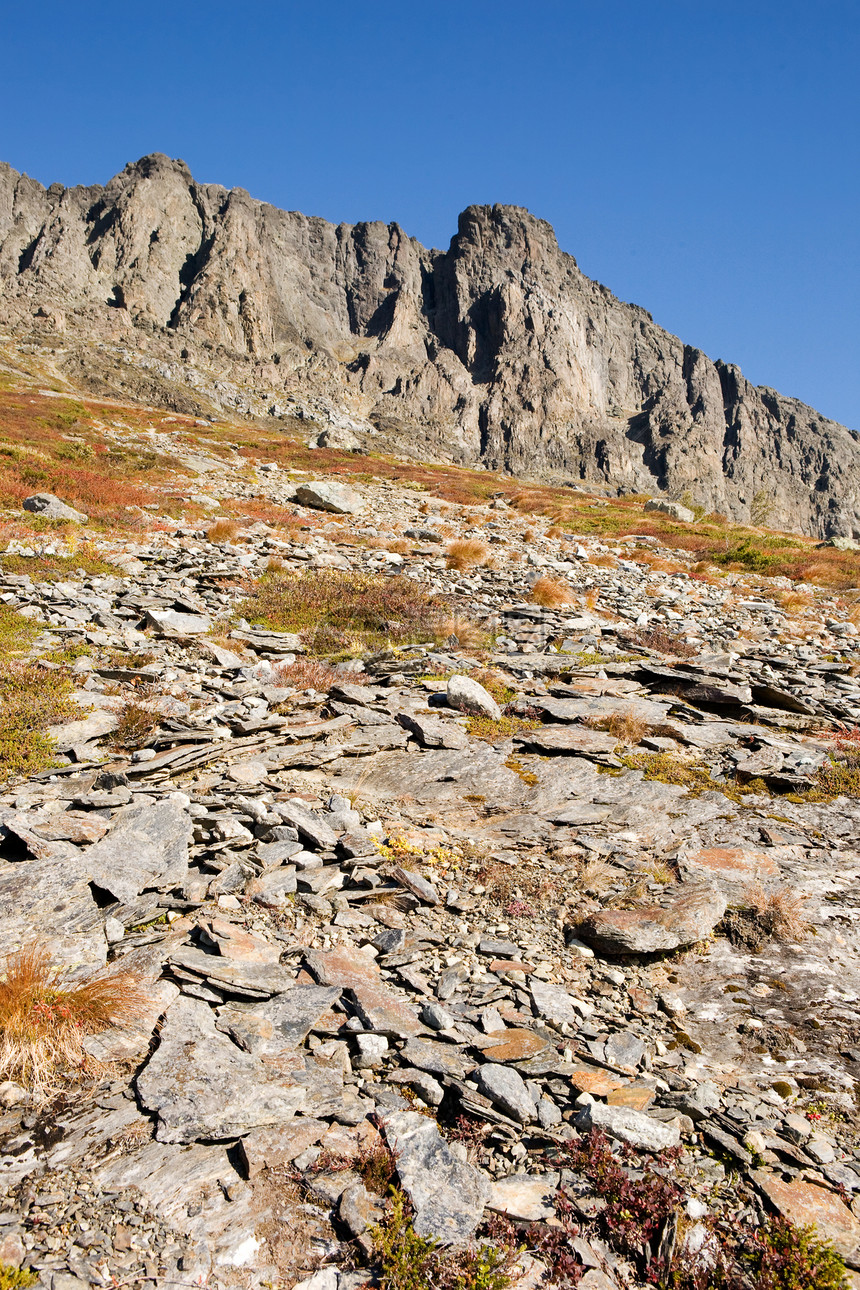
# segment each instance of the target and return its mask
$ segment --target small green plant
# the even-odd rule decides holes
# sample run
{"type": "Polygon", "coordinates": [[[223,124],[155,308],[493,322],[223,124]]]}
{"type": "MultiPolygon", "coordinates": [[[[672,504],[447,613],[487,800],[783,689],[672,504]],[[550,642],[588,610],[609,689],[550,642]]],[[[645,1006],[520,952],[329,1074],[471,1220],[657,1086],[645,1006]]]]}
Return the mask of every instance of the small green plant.
{"type": "Polygon", "coordinates": [[[428,1276],[431,1261],[438,1244],[433,1239],[420,1237],[415,1233],[408,1200],[401,1190],[394,1187],[385,1216],[380,1224],[371,1229],[371,1236],[380,1267],[383,1290],[425,1290],[431,1283],[428,1276]]]}
{"type": "Polygon", "coordinates": [[[380,1268],[381,1290],[507,1290],[511,1285],[511,1275],[518,1250],[506,1240],[455,1249],[442,1249],[433,1238],[422,1238],[415,1233],[408,1199],[400,1189],[392,1188],[390,1201],[383,1222],[370,1231],[380,1268]]]}
{"type": "Polygon", "coordinates": [[[37,1284],[40,1277],[35,1273],[27,1269],[14,1267],[4,1263],[0,1263],[0,1290],[24,1290],[37,1284]]]}
{"type": "Polygon", "coordinates": [[[61,671],[46,668],[19,657],[40,631],[33,622],[5,606],[0,606],[0,781],[14,777],[31,775],[53,764],[54,743],[47,733],[48,727],[70,719],[80,711],[70,702],[71,684],[61,671]]]}

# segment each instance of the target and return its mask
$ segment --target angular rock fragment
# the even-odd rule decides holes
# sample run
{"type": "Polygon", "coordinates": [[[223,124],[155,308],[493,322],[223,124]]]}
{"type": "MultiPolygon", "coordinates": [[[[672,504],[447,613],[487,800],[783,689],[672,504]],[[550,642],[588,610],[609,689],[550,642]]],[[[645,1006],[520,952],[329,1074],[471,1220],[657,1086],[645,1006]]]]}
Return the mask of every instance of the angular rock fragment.
{"type": "Polygon", "coordinates": [[[387,1142],[394,1155],[400,1183],[410,1199],[414,1210],[414,1229],[419,1236],[431,1237],[446,1245],[466,1241],[471,1237],[482,1217],[490,1192],[490,1181],[474,1167],[455,1158],[435,1123],[417,1112],[402,1111],[383,1114],[381,1119],[387,1142]]]}
{"type": "Polygon", "coordinates": [[[606,1105],[602,1103],[592,1103],[585,1106],[575,1119],[576,1127],[582,1132],[587,1132],[594,1128],[602,1131],[612,1138],[625,1142],[638,1149],[656,1152],[679,1145],[680,1135],[677,1125],[664,1123],[641,1112],[626,1108],[606,1105]]]}
{"type": "Polygon", "coordinates": [[[157,1139],[161,1142],[190,1142],[203,1139],[223,1139],[238,1136],[250,1129],[286,1123],[305,1105],[307,1094],[303,1087],[292,1082],[286,1075],[272,1075],[260,1061],[248,1055],[215,1029],[215,1017],[207,1003],[182,996],[169,1008],[158,1048],[136,1081],[141,1104],[158,1115],[157,1139]]]}
{"type": "Polygon", "coordinates": [[[295,494],[296,500],[308,507],[336,514],[356,514],[364,509],[364,501],[355,491],[344,485],[323,480],[305,482],[297,488],[295,494]]]}
{"type": "Polygon", "coordinates": [[[154,803],[122,808],[112,820],[110,831],[86,852],[86,860],[94,881],[120,901],[131,902],[143,891],[149,889],[168,889],[183,884],[188,871],[189,845],[191,837],[191,819],[184,807],[168,799],[154,803]]]}

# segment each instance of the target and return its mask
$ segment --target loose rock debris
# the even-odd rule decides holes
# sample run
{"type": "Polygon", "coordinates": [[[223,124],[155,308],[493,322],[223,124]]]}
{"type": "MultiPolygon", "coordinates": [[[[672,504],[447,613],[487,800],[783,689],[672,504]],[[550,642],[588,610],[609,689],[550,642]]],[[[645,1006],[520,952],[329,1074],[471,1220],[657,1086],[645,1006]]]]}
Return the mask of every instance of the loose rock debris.
{"type": "MultiPolygon", "coordinates": [[[[611,543],[615,567],[589,563],[605,543],[523,535],[522,522],[500,502],[472,509],[462,526],[525,558],[464,572],[448,568],[426,501],[402,488],[349,496],[320,480],[305,489],[307,505],[349,511],[358,536],[414,535],[412,555],[342,544],[319,532],[289,543],[259,523],[221,546],[183,528],[112,551],[132,571],[52,583],[6,574],[2,601],[43,625],[33,657],[69,651],[81,718],[57,730],[57,763],[1,798],[0,953],[10,955],[37,935],[74,975],[112,964],[135,973],[152,1005],[127,1025],[86,1039],[93,1065],[45,1106],[9,1081],[0,1088],[0,1261],[30,1267],[51,1290],[120,1284],[288,1285],[344,1290],[367,1283],[383,1201],[367,1184],[378,1159],[411,1202],[414,1232],[449,1246],[484,1240],[494,1213],[517,1223],[524,1250],[509,1279],[521,1287],[545,1284],[552,1263],[540,1233],[551,1230],[559,1197],[575,1194],[585,1230],[599,1203],[564,1152],[596,1130],[640,1161],[672,1148],[689,1213],[816,1220],[852,1268],[860,1268],[860,1146],[855,1131],[860,1052],[857,939],[860,805],[843,749],[860,716],[856,626],[833,604],[790,639],[776,584],[653,572],[632,539],[611,543]],[[274,557],[297,576],[309,566],[405,575],[487,633],[483,653],[462,648],[458,635],[331,663],[325,690],[296,688],[289,676],[306,640],[236,616],[247,583],[274,557]],[[743,905],[751,885],[801,900],[809,934],[745,945],[723,935],[728,911],[743,905]],[[538,573],[565,579],[573,603],[545,610],[528,599],[538,573]],[[130,702],[154,714],[136,749],[118,747],[114,735],[130,702]]],[[[624,1286],[641,1274],[633,1261],[593,1233],[574,1246],[588,1287],[624,1286]]]]}

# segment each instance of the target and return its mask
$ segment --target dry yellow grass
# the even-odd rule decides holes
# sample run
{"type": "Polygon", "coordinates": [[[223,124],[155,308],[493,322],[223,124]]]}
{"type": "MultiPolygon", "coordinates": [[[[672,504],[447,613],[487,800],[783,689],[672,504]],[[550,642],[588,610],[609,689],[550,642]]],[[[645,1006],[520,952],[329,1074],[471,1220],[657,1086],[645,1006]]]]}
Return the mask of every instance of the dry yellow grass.
{"type": "Polygon", "coordinates": [[[808,898],[790,887],[784,887],[769,891],[759,884],[753,884],[744,893],[744,903],[753,914],[761,930],[768,936],[781,941],[800,941],[809,933],[810,925],[805,915],[804,907],[808,898]]]}
{"type": "Polygon", "coordinates": [[[219,519],[207,530],[207,539],[213,543],[222,543],[233,542],[237,538],[239,531],[239,526],[235,521],[227,519],[219,519]]]}
{"type": "Polygon", "coordinates": [[[87,1036],[130,1023],[144,1011],[148,999],[133,974],[101,970],[82,980],[69,981],[64,971],[53,966],[48,948],[36,942],[7,957],[5,975],[0,982],[0,1078],[14,1080],[29,1088],[38,1100],[48,1096],[64,1078],[86,1071],[88,1059],[82,1043],[87,1036]]]}
{"type": "Polygon", "coordinates": [[[532,587],[531,598],[533,602],[544,607],[551,608],[563,606],[571,603],[572,595],[570,590],[565,584],[546,576],[541,576],[532,587]]]}
{"type": "Polygon", "coordinates": [[[594,566],[606,568],[618,568],[618,559],[609,553],[600,553],[589,557],[588,563],[594,566]]]}
{"type": "Polygon", "coordinates": [[[323,693],[327,692],[338,678],[337,672],[323,660],[312,657],[299,657],[293,663],[278,665],[275,669],[278,685],[294,687],[299,690],[312,690],[323,693]]]}
{"type": "Polygon", "coordinates": [[[811,607],[814,603],[814,598],[810,593],[793,590],[781,593],[778,599],[780,606],[787,611],[794,611],[811,607]]]}
{"type": "Polygon", "coordinates": [[[489,547],[483,542],[476,539],[463,539],[450,543],[447,548],[447,565],[449,569],[463,570],[484,564],[489,554],[489,547]]]}
{"type": "Polygon", "coordinates": [[[456,637],[460,647],[467,651],[479,650],[487,643],[487,633],[475,623],[463,617],[457,616],[452,616],[442,620],[435,635],[443,642],[452,636],[456,637]]]}
{"type": "Polygon", "coordinates": [[[607,717],[587,719],[583,724],[590,728],[606,731],[622,743],[629,745],[638,745],[650,729],[647,723],[630,715],[618,712],[607,717]]]}

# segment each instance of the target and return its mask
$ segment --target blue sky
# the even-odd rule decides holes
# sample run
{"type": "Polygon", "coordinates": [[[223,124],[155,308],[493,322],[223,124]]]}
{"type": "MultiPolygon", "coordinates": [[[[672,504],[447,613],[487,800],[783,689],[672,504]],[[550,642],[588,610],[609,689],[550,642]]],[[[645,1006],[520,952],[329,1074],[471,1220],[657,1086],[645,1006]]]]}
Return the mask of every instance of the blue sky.
{"type": "Polygon", "coordinates": [[[6,0],[0,96],[0,158],[46,183],[103,183],[128,161],[155,150],[186,159],[197,179],[244,187],[261,200],[335,220],[392,219],[429,245],[447,246],[459,211],[469,203],[504,202],[522,205],[553,224],[561,244],[589,275],[652,312],[657,322],[713,356],[738,363],[750,379],[803,399],[854,428],[860,427],[860,242],[856,228],[860,180],[860,6],[856,0],[530,0],[440,0],[429,6],[381,1],[190,3],[12,3],[6,0]]]}

